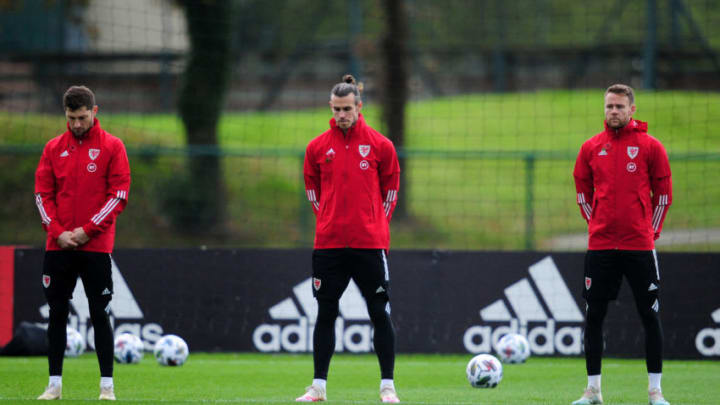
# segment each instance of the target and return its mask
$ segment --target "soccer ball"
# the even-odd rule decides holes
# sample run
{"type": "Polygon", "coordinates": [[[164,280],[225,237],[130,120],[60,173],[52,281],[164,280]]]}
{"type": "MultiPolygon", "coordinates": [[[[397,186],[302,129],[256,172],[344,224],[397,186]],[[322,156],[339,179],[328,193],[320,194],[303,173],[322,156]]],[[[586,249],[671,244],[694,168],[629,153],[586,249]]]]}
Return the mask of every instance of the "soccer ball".
{"type": "Polygon", "coordinates": [[[183,339],[175,335],[165,335],[156,342],[154,349],[154,355],[159,364],[167,366],[179,366],[185,363],[189,354],[188,346],[183,339]]]}
{"type": "Polygon", "coordinates": [[[511,333],[503,336],[498,342],[496,348],[498,356],[503,363],[524,363],[530,355],[530,348],[527,340],[523,335],[511,333]]]}
{"type": "Polygon", "coordinates": [[[85,341],[81,334],[76,330],[71,327],[67,326],[66,329],[67,339],[65,353],[65,357],[76,357],[80,355],[84,352],[85,348],[85,341]]]}
{"type": "Polygon", "coordinates": [[[471,385],[476,388],[495,388],[500,382],[503,376],[502,365],[497,358],[489,354],[479,354],[471,359],[466,368],[466,376],[471,385]]]}
{"type": "Polygon", "coordinates": [[[134,364],[139,363],[143,356],[144,346],[142,340],[138,337],[129,333],[122,333],[115,338],[114,345],[114,357],[117,362],[123,364],[134,364]]]}

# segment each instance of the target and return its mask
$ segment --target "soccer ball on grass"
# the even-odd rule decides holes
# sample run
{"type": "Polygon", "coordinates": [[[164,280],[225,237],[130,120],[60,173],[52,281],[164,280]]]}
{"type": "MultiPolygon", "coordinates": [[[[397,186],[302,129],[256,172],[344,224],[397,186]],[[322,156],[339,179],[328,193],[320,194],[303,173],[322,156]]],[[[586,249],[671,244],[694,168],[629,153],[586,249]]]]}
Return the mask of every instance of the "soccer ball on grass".
{"type": "Polygon", "coordinates": [[[140,338],[130,333],[122,333],[115,338],[114,345],[114,357],[117,362],[123,364],[135,364],[139,363],[143,356],[144,352],[144,344],[140,338]]]}
{"type": "Polygon", "coordinates": [[[67,326],[66,329],[67,339],[65,351],[65,357],[75,357],[80,356],[84,352],[85,348],[85,341],[81,334],[78,331],[71,327],[67,326]]]}
{"type": "Polygon", "coordinates": [[[159,364],[167,366],[180,366],[185,363],[189,354],[188,346],[184,340],[178,336],[174,335],[165,335],[156,342],[154,349],[154,355],[159,364]]]}
{"type": "Polygon", "coordinates": [[[466,368],[466,376],[471,385],[476,388],[494,388],[499,384],[502,379],[503,375],[502,365],[497,358],[489,354],[479,354],[470,360],[466,368]]]}
{"type": "Polygon", "coordinates": [[[525,337],[519,334],[510,333],[503,336],[498,342],[496,348],[498,356],[503,363],[524,363],[530,355],[530,350],[529,343],[525,337]]]}

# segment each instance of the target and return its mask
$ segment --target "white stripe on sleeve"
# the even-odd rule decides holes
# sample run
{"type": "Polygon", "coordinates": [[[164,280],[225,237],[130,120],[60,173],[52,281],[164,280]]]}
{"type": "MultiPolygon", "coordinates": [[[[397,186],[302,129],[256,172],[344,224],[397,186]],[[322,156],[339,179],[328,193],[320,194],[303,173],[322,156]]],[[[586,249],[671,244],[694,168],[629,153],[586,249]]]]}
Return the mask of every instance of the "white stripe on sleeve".
{"type": "Polygon", "coordinates": [[[105,205],[98,214],[97,214],[90,220],[98,226],[107,216],[119,203],[121,200],[118,198],[111,198],[105,205]]]}
{"type": "Polygon", "coordinates": [[[592,208],[586,203],[582,203],[581,206],[584,212],[588,219],[590,219],[592,215],[592,208]]]}
{"type": "Polygon", "coordinates": [[[655,212],[653,218],[653,222],[652,224],[655,231],[657,231],[660,224],[661,219],[662,219],[665,207],[664,205],[658,205],[655,210],[655,212]]]}
{"type": "Polygon", "coordinates": [[[590,219],[592,215],[592,205],[588,204],[585,198],[584,193],[578,193],[577,196],[577,201],[583,211],[588,219],[590,219]]]}
{"type": "Polygon", "coordinates": [[[315,209],[319,211],[319,203],[317,200],[316,194],[314,189],[307,189],[306,192],[308,199],[312,204],[315,209]]]}
{"type": "Polygon", "coordinates": [[[659,196],[658,200],[658,204],[655,208],[652,220],[652,225],[655,231],[657,231],[663,216],[664,211],[668,201],[668,195],[664,194],[659,196]]]}
{"type": "Polygon", "coordinates": [[[46,225],[48,225],[51,223],[51,219],[47,214],[44,208],[42,198],[40,193],[37,193],[35,198],[37,207],[38,207],[39,213],[41,217],[41,222],[46,225]]]}

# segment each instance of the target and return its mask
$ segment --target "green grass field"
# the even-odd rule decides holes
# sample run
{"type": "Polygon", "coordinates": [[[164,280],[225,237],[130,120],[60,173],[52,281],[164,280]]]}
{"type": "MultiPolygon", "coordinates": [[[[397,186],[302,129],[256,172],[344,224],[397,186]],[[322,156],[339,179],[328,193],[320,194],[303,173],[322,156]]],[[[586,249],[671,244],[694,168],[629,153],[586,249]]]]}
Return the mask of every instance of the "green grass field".
{"type": "MultiPolygon", "coordinates": [[[[214,404],[241,403],[262,404],[293,403],[294,398],[302,394],[312,378],[312,359],[310,355],[226,354],[198,354],[191,354],[187,364],[178,368],[160,367],[148,354],[139,365],[116,365],[114,378],[118,400],[135,404],[214,404]]],[[[466,382],[464,369],[471,355],[399,355],[396,360],[395,382],[402,403],[429,404],[498,404],[517,405],[540,404],[568,404],[579,397],[586,383],[584,360],[579,358],[532,358],[524,365],[504,365],[504,378],[496,389],[474,389],[466,382]]],[[[666,361],[664,367],[663,390],[668,400],[674,405],[716,405],[720,396],[720,361],[666,361]]],[[[333,357],[328,385],[328,403],[345,404],[378,403],[379,373],[375,355],[340,355],[333,357]]],[[[47,363],[45,358],[0,358],[0,402],[9,404],[32,403],[47,383],[47,363]]],[[[647,377],[643,360],[605,359],[603,366],[603,393],[606,405],[647,404],[647,377]]],[[[88,403],[97,401],[99,381],[97,363],[93,353],[65,361],[63,381],[63,404],[88,403]]]]}
{"type": "MultiPolygon", "coordinates": [[[[583,234],[587,228],[576,205],[572,173],[575,156],[583,141],[603,128],[602,90],[582,90],[468,95],[413,101],[407,107],[406,182],[401,185],[400,198],[406,200],[409,218],[392,222],[393,248],[484,249],[525,249],[527,208],[532,208],[535,248],[553,250],[552,239],[557,236],[583,234]],[[533,199],[529,203],[526,154],[535,154],[532,176],[533,199]]],[[[229,233],[221,236],[185,234],[173,221],[172,213],[179,210],[169,195],[183,187],[174,183],[184,175],[187,164],[184,154],[149,157],[131,156],[133,186],[131,201],[118,226],[117,246],[128,247],[194,246],[203,245],[222,247],[283,247],[308,246],[313,236],[313,219],[302,189],[301,156],[308,141],[327,128],[330,112],[325,108],[296,111],[227,113],[219,125],[219,140],[227,155],[223,158],[229,233]],[[263,153],[256,156],[237,155],[238,153],[263,153]]],[[[720,93],[666,91],[662,92],[638,92],[636,118],[649,122],[650,133],[661,140],[670,154],[673,173],[674,199],[664,230],[720,229],[720,156],[720,93]]],[[[35,154],[16,157],[0,154],[0,194],[11,196],[0,209],[0,222],[9,225],[0,230],[0,243],[37,245],[44,238],[41,229],[24,226],[38,217],[31,200],[33,172],[38,160],[35,154]]],[[[181,148],[185,143],[181,121],[175,114],[111,114],[99,112],[103,127],[122,138],[130,150],[156,147],[181,148]]],[[[0,145],[41,145],[64,128],[64,118],[59,115],[15,114],[0,111],[0,125],[8,130],[0,145]]],[[[706,251],[720,249],[720,243],[700,239],[679,242],[665,250],[706,251]]],[[[378,106],[370,101],[364,109],[367,122],[382,130],[378,106]]]]}

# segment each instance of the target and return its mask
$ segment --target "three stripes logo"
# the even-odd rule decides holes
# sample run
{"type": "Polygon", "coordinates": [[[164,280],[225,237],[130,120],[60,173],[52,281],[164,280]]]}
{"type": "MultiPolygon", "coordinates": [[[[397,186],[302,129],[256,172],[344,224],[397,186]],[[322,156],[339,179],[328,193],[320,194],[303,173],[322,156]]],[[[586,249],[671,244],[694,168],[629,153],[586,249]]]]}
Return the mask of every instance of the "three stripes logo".
{"type": "MultiPolygon", "coordinates": [[[[268,312],[274,322],[257,325],[253,333],[253,343],[256,349],[262,352],[312,352],[313,346],[312,338],[318,309],[317,303],[312,294],[313,279],[309,278],[293,287],[293,296],[284,299],[270,308],[268,312]]],[[[365,302],[357,285],[351,280],[339,303],[340,316],[337,318],[335,326],[336,343],[335,352],[347,351],[355,353],[364,353],[372,351],[372,329],[365,302]]]]}
{"type": "Polygon", "coordinates": [[[532,353],[547,355],[554,354],[573,355],[580,354],[582,349],[582,327],[583,316],[552,258],[548,256],[529,267],[530,278],[523,278],[504,289],[504,296],[478,311],[484,324],[472,326],[466,330],[463,339],[464,346],[469,353],[492,352],[500,338],[507,333],[518,333],[527,337],[532,353]]]}

